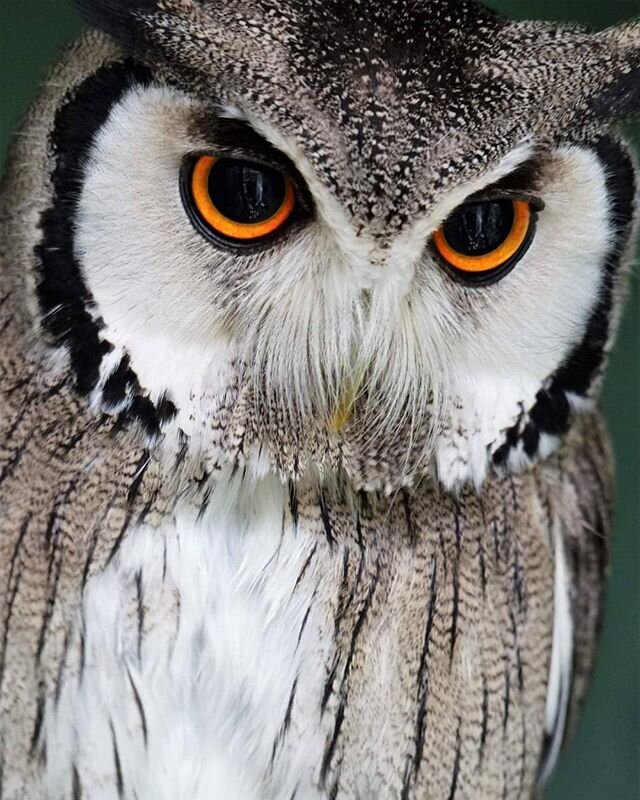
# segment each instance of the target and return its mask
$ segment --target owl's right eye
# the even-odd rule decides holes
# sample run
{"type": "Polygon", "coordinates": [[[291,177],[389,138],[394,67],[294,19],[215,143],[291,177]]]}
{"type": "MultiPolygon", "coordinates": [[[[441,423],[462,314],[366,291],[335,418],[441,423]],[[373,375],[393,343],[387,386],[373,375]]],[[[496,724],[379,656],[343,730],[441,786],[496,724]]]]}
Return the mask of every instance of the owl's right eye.
{"type": "Polygon", "coordinates": [[[204,155],[199,157],[191,164],[183,181],[183,201],[195,224],[203,232],[225,242],[238,245],[259,243],[272,237],[281,230],[291,217],[296,205],[295,189],[289,176],[280,170],[257,162],[241,159],[204,155]]]}

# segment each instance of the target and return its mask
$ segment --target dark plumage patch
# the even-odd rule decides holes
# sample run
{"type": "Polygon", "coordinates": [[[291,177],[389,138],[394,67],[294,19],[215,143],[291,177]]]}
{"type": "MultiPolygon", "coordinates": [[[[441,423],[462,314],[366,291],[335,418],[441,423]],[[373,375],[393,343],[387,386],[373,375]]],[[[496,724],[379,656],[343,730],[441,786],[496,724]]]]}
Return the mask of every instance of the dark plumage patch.
{"type": "Polygon", "coordinates": [[[80,11],[90,24],[102,30],[117,39],[123,47],[131,50],[139,48],[142,42],[142,38],[135,22],[143,16],[159,12],[157,0],[77,0],[76,4],[80,11]]]}
{"type": "Polygon", "coordinates": [[[117,368],[113,372],[103,386],[102,394],[103,400],[106,404],[115,406],[125,401],[129,387],[130,367],[130,361],[128,357],[124,357],[121,361],[117,368]]]}
{"type": "MultiPolygon", "coordinates": [[[[53,185],[52,203],[41,218],[42,241],[35,249],[39,275],[37,290],[44,327],[54,343],[68,349],[78,391],[85,396],[97,386],[102,358],[114,348],[100,335],[104,326],[97,314],[94,301],[85,283],[81,267],[74,253],[74,225],[84,178],[83,169],[97,133],[105,123],[112,108],[131,86],[151,83],[151,74],[146,68],[131,60],[103,67],[72,91],[57,113],[50,141],[55,163],[52,179],[53,185]]],[[[127,421],[137,420],[149,436],[159,435],[161,425],[176,414],[175,406],[164,396],[156,405],[145,395],[126,355],[104,386],[103,398],[107,406],[113,406],[130,397],[130,404],[125,416],[127,421]]]]}
{"type": "Polygon", "coordinates": [[[591,105],[592,112],[598,119],[609,120],[613,118],[623,118],[637,112],[640,108],[640,47],[639,45],[635,65],[616,77],[613,82],[599,93],[591,105]]]}
{"type": "MultiPolygon", "coordinates": [[[[124,422],[135,420],[150,437],[154,437],[158,435],[163,424],[175,417],[177,410],[172,401],[164,394],[155,405],[148,397],[141,394],[135,394],[127,410],[120,415],[124,422]]],[[[139,386],[136,378],[134,385],[139,386]]]]}

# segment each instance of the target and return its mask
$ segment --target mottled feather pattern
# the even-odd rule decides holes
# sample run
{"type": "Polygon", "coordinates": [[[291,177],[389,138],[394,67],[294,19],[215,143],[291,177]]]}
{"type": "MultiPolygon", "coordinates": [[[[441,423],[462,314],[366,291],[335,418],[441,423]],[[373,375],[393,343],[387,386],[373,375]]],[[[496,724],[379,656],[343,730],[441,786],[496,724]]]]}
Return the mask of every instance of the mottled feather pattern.
{"type": "MultiPolygon", "coordinates": [[[[584,420],[592,432],[588,444],[577,429],[558,455],[527,476],[495,478],[488,483],[481,499],[470,490],[454,500],[428,484],[395,499],[305,491],[297,494],[295,516],[287,502],[282,525],[282,540],[302,535],[315,541],[293,587],[294,594],[313,578],[317,581],[314,600],[332,644],[315,665],[323,677],[316,724],[326,730],[321,763],[313,775],[329,796],[468,797],[529,797],[540,755],[553,597],[553,562],[548,532],[551,519],[568,526],[572,568],[578,579],[573,601],[581,608],[576,663],[582,672],[589,661],[595,635],[608,515],[608,455],[594,420],[584,420]],[[575,487],[576,474],[593,482],[604,505],[587,506],[575,487]],[[393,767],[379,765],[379,752],[387,752],[393,767]],[[380,721],[377,731],[361,724],[366,718],[380,721]]],[[[162,467],[112,422],[87,419],[70,394],[58,391],[56,403],[48,403],[55,420],[68,419],[56,440],[45,420],[37,424],[43,388],[19,410],[9,404],[14,383],[3,358],[3,418],[13,420],[4,440],[1,495],[4,507],[22,483],[21,501],[3,521],[3,715],[13,734],[5,746],[5,764],[32,763],[35,772],[48,749],[41,723],[45,705],[54,717],[57,697],[83,681],[84,631],[76,610],[90,578],[111,563],[126,573],[123,663],[140,664],[147,637],[157,628],[180,629],[180,595],[118,565],[122,534],[142,524],[159,524],[171,512],[157,481],[162,467]],[[80,539],[75,521],[80,517],[96,522],[80,539]]],[[[286,760],[288,735],[308,724],[299,718],[295,692],[304,690],[305,672],[291,686],[292,698],[273,746],[274,758],[286,760]]],[[[132,675],[130,692],[138,711],[137,736],[146,738],[145,710],[132,675]]],[[[116,756],[111,779],[126,798],[135,796],[116,756]]],[[[69,763],[68,786],[82,785],[84,774],[69,763]]],[[[264,763],[264,786],[272,766],[264,763]]],[[[265,556],[265,570],[278,553],[265,556]]],[[[582,694],[583,678],[579,673],[578,696],[582,694]]],[[[259,796],[281,796],[276,789],[259,796]]],[[[306,624],[296,634],[304,641],[306,624]]]]}
{"type": "MultiPolygon", "coordinates": [[[[603,569],[608,508],[608,455],[596,428],[586,419],[591,435],[588,444],[576,430],[559,455],[530,475],[491,480],[480,499],[471,491],[454,500],[428,485],[393,499],[359,496],[347,499],[309,491],[296,495],[295,513],[289,507],[282,534],[290,538],[299,529],[318,539],[300,575],[322,573],[325,622],[332,630],[332,646],[326,659],[320,713],[329,729],[318,778],[329,796],[373,794],[385,787],[390,797],[444,797],[439,788],[450,780],[452,796],[496,797],[528,797],[542,742],[542,716],[548,664],[553,564],[548,536],[549,516],[568,526],[572,568],[578,577],[574,599],[583,610],[576,664],[587,665],[596,630],[597,596],[603,569]],[[394,781],[375,771],[379,751],[406,753],[393,769],[394,781]],[[576,473],[582,488],[587,474],[602,501],[583,507],[584,489],[575,489],[576,473]],[[376,738],[360,721],[381,703],[373,718],[386,721],[376,738]],[[394,675],[392,712],[380,680],[394,675]],[[362,763],[369,763],[368,778],[362,778],[362,763]]],[[[73,612],[90,577],[118,556],[117,548],[124,532],[144,522],[164,519],[169,509],[158,487],[159,467],[149,452],[137,446],[129,432],[115,429],[112,419],[91,419],[59,378],[48,401],[49,423],[40,413],[47,388],[29,376],[12,371],[11,349],[3,348],[3,420],[8,420],[2,463],[2,504],[13,512],[4,518],[3,707],[6,720],[15,717],[5,763],[34,762],[46,756],[46,741],[40,728],[43,704],[53,704],[67,682],[83,681],[83,624],[73,612]],[[78,538],[77,517],[94,519],[96,525],[78,538]],[[21,380],[20,406],[11,401],[21,380]],[[21,484],[21,503],[10,502],[21,484]],[[23,655],[16,665],[12,655],[16,646],[23,655]],[[32,702],[14,689],[23,685],[32,702]]],[[[136,573],[127,582],[132,623],[126,640],[128,656],[136,663],[147,630],[172,625],[166,602],[141,595],[141,578],[136,573]]],[[[296,720],[295,695],[281,737],[296,720]]],[[[8,313],[2,314],[5,335],[16,332],[8,313]]],[[[114,759],[114,780],[126,789],[126,775],[119,775],[114,759]]],[[[68,775],[70,785],[83,782],[77,769],[68,775]]],[[[145,736],[144,709],[140,706],[139,734],[145,736]]],[[[134,702],[141,704],[132,679],[134,702]]]]}
{"type": "Polygon", "coordinates": [[[567,726],[573,726],[588,683],[600,621],[611,521],[611,464],[606,431],[594,402],[620,311],[635,208],[634,163],[608,123],[636,105],[638,26],[593,34],[576,27],[511,22],[467,1],[373,3],[163,0],[82,3],[103,33],[88,32],[56,65],[14,145],[0,207],[0,800],[322,800],[528,800],[542,792],[567,726]],[[243,256],[212,248],[190,225],[181,203],[178,177],[186,156],[232,146],[275,160],[302,181],[311,219],[270,250],[243,256]],[[448,281],[435,259],[428,237],[458,204],[496,186],[502,192],[528,192],[543,197],[535,248],[503,285],[476,291],[448,281]],[[352,400],[338,431],[329,424],[346,393],[352,400]]]}

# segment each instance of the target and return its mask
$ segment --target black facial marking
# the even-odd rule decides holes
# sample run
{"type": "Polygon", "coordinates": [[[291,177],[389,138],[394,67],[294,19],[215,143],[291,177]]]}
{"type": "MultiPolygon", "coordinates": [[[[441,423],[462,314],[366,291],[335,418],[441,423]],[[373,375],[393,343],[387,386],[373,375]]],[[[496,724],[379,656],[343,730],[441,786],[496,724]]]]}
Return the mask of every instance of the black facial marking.
{"type": "MultiPolygon", "coordinates": [[[[102,359],[113,348],[110,343],[101,338],[102,322],[95,313],[95,303],[84,281],[81,266],[74,254],[74,226],[84,178],[83,166],[89,155],[96,134],[105,123],[114,104],[134,85],[148,85],[152,77],[146,68],[129,60],[101,68],[70,93],[66,102],[57,113],[50,142],[55,164],[52,178],[53,194],[51,205],[41,217],[42,241],[34,250],[38,265],[39,279],[37,290],[44,327],[56,346],[67,346],[78,392],[85,395],[94,389],[98,381],[102,359]]],[[[176,409],[166,397],[156,405],[144,394],[126,356],[109,379],[105,387],[104,398],[107,405],[115,405],[129,397],[131,401],[125,421],[138,421],[149,435],[157,435],[162,424],[175,415],[176,409]]]]}
{"type": "Polygon", "coordinates": [[[92,301],[81,274],[80,266],[75,258],[73,244],[73,221],[77,214],[79,197],[82,187],[83,174],[79,164],[87,157],[96,131],[105,123],[112,106],[137,79],[129,66],[123,64],[100,70],[76,89],[57,113],[51,138],[51,147],[55,160],[52,203],[41,218],[42,242],[34,250],[40,265],[40,280],[37,288],[44,325],[56,344],[68,346],[78,390],[86,395],[98,381],[101,358],[112,348],[99,337],[100,325],[94,321],[89,311],[92,301]]]}
{"type": "Polygon", "coordinates": [[[604,264],[599,300],[591,314],[583,340],[557,372],[552,383],[552,390],[562,390],[581,395],[585,395],[602,364],[606,345],[608,340],[613,299],[613,288],[616,276],[620,268],[620,262],[631,232],[636,188],[634,169],[629,153],[618,141],[609,137],[604,137],[595,144],[594,149],[606,169],[606,182],[610,208],[609,217],[613,232],[613,243],[604,264]]]}
{"type": "Polygon", "coordinates": [[[124,357],[105,383],[102,390],[103,401],[109,406],[116,406],[126,400],[129,383],[130,373],[130,362],[128,357],[124,357]]]}
{"type": "Polygon", "coordinates": [[[614,138],[605,136],[592,145],[606,171],[607,194],[610,205],[609,220],[612,230],[612,245],[602,267],[602,275],[598,299],[588,319],[584,337],[565,361],[551,377],[545,387],[539,391],[524,428],[518,424],[506,432],[504,442],[494,453],[493,460],[498,466],[506,463],[512,450],[522,441],[525,454],[532,459],[536,455],[542,433],[560,437],[569,427],[571,412],[568,395],[586,397],[603,364],[610,331],[614,284],[621,265],[622,257],[631,233],[636,189],[633,165],[628,150],[614,138]]]}

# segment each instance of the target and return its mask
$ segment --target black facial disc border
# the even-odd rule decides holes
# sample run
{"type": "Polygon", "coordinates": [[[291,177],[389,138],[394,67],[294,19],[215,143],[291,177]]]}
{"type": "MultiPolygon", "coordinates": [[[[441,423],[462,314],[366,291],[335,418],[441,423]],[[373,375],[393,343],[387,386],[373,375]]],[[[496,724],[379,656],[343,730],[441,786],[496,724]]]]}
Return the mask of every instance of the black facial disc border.
{"type": "MultiPolygon", "coordinates": [[[[67,347],[77,390],[82,396],[91,393],[98,384],[102,359],[113,349],[113,345],[100,336],[105,324],[95,313],[96,304],[86,284],[74,248],[74,232],[87,161],[97,133],[106,122],[113,107],[129,89],[137,85],[150,85],[152,78],[148,69],[130,59],[104,66],[69,92],[56,114],[49,144],[54,163],[52,178],[53,191],[51,203],[41,216],[40,223],[43,238],[34,249],[37,272],[37,294],[40,308],[42,325],[54,345],[67,347]]],[[[104,385],[103,400],[107,405],[116,406],[127,399],[127,409],[121,414],[122,422],[138,422],[149,436],[159,435],[162,424],[174,417],[178,410],[165,395],[155,404],[145,395],[126,355],[104,385]]]]}
{"type": "Polygon", "coordinates": [[[598,299],[589,317],[583,339],[537,394],[535,402],[528,414],[526,425],[516,424],[506,432],[504,443],[494,452],[493,461],[496,466],[505,465],[512,451],[522,443],[525,454],[531,459],[537,454],[541,434],[559,436],[566,432],[570,424],[571,410],[568,394],[587,398],[591,386],[602,368],[609,339],[615,280],[632,230],[636,190],[635,172],[631,157],[625,146],[613,136],[604,135],[590,146],[605,168],[607,195],[610,204],[609,221],[613,234],[611,246],[602,266],[602,275],[598,299]]]}

